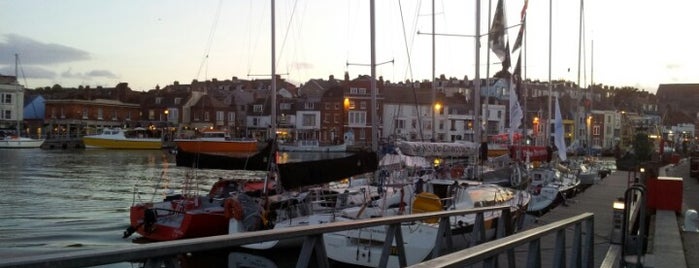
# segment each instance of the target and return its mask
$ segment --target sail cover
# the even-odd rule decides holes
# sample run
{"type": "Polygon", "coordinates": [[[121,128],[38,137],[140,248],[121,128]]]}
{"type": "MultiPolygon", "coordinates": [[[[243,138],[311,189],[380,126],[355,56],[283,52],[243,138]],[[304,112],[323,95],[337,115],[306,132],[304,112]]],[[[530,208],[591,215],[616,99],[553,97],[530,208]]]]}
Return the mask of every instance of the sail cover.
{"type": "Polygon", "coordinates": [[[439,142],[417,142],[399,141],[395,143],[402,153],[406,155],[429,157],[445,157],[466,158],[474,155],[477,149],[476,143],[462,142],[455,143],[439,142]]]}

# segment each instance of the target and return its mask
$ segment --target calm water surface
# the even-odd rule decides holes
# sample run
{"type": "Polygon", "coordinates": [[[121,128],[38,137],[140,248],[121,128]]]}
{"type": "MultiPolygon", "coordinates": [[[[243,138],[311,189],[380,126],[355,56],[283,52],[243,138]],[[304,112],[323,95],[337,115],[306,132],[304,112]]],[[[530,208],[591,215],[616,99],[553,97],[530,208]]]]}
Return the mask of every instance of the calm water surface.
{"type": "MultiPolygon", "coordinates": [[[[194,170],[175,166],[174,157],[166,151],[104,150],[99,149],[77,150],[52,150],[30,149],[14,150],[0,149],[0,258],[36,255],[45,253],[91,249],[107,249],[134,246],[133,237],[122,240],[122,233],[129,224],[129,207],[134,199],[147,200],[164,193],[162,189],[155,191],[153,186],[160,185],[176,190],[186,173],[197,175],[200,192],[208,192],[210,185],[220,177],[238,176],[228,171],[206,170],[194,170]]],[[[248,252],[222,252],[207,254],[201,259],[207,263],[198,263],[197,256],[190,257],[191,266],[206,267],[240,267],[229,265],[228,258],[253,258],[252,253],[265,260],[274,259],[279,267],[286,267],[295,262],[282,258],[291,254],[248,252]]],[[[281,154],[281,161],[293,162],[328,157],[326,154],[281,154]]],[[[122,267],[131,267],[131,264],[121,264],[122,267]]]]}

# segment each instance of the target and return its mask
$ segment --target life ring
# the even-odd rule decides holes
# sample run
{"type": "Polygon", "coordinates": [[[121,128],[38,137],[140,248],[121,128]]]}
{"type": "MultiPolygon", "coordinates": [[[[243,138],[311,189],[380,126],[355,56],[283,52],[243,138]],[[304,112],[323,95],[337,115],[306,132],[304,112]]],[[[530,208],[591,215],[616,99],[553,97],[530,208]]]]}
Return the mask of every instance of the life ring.
{"type": "Polygon", "coordinates": [[[236,198],[227,198],[224,202],[224,216],[229,219],[233,218],[240,221],[243,220],[243,214],[244,214],[242,205],[241,204],[236,198]]]}

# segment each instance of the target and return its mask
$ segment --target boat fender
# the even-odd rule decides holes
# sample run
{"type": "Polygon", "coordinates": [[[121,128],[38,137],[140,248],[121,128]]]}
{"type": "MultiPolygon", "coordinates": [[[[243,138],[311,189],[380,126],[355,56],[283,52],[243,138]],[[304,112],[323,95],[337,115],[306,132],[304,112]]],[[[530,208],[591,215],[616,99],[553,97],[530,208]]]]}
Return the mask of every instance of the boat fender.
{"type": "Polygon", "coordinates": [[[233,218],[240,221],[243,220],[243,208],[240,202],[235,198],[227,198],[224,203],[224,216],[229,219],[233,218]]]}

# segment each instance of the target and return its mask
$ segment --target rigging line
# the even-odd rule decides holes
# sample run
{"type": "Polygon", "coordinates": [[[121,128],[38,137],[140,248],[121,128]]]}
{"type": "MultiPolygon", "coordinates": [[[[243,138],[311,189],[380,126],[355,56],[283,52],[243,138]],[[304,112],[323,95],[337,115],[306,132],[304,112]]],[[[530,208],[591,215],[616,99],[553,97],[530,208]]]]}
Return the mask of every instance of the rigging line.
{"type": "Polygon", "coordinates": [[[197,72],[197,73],[196,77],[199,78],[199,76],[205,63],[206,63],[205,77],[203,78],[206,80],[208,72],[208,60],[215,33],[220,15],[221,8],[223,0],[219,0],[213,22],[212,23],[211,29],[208,37],[205,51],[204,56],[197,72]]]}
{"type": "Polygon", "coordinates": [[[286,42],[289,34],[289,31],[291,27],[291,21],[293,21],[294,16],[296,9],[298,1],[294,1],[293,8],[292,7],[291,17],[289,18],[289,22],[286,29],[283,41],[282,42],[281,46],[279,49],[279,55],[277,58],[277,62],[274,64],[278,66],[279,62],[281,62],[281,60],[286,42]]]}
{"type": "Polygon", "coordinates": [[[398,2],[400,18],[401,18],[401,24],[403,32],[403,37],[407,56],[407,60],[409,72],[409,76],[411,80],[413,79],[413,75],[412,64],[410,54],[410,50],[407,43],[406,31],[405,26],[405,22],[403,14],[403,10],[402,5],[400,0],[398,2]]]}

